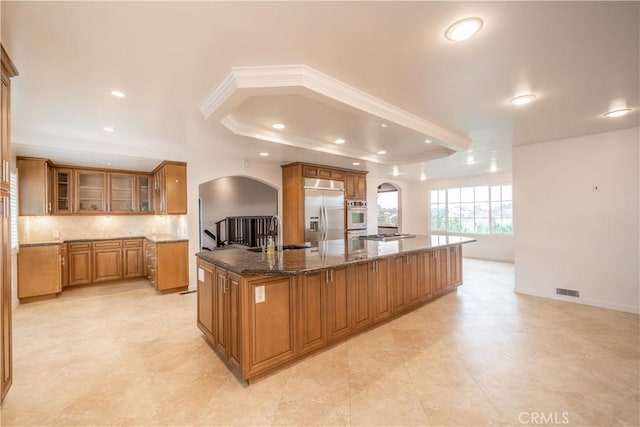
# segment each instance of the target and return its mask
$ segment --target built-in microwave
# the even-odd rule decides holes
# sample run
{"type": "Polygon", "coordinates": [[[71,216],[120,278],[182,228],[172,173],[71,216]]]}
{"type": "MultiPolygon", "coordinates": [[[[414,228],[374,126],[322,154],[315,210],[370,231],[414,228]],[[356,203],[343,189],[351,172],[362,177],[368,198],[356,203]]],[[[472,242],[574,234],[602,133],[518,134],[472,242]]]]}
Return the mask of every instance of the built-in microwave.
{"type": "Polygon", "coordinates": [[[347,202],[347,207],[346,211],[347,221],[347,230],[367,230],[367,201],[359,201],[351,200],[347,202]]]}

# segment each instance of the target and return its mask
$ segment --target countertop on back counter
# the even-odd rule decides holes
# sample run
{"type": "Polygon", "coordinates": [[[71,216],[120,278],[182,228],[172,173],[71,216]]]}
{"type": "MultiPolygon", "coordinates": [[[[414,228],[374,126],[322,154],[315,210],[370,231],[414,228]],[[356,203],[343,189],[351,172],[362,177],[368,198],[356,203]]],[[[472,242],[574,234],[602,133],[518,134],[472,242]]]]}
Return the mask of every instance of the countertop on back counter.
{"type": "Polygon", "coordinates": [[[365,241],[356,249],[352,249],[349,245],[349,241],[337,240],[322,241],[316,246],[304,249],[290,250],[271,254],[255,252],[240,248],[200,252],[195,255],[202,259],[241,275],[294,275],[322,269],[338,267],[349,264],[388,257],[475,242],[475,239],[457,236],[435,235],[419,235],[413,238],[390,241],[365,241]]]}
{"type": "Polygon", "coordinates": [[[61,240],[39,241],[20,243],[19,247],[40,246],[45,246],[58,245],[66,243],[88,242],[112,240],[124,240],[147,239],[155,243],[164,243],[188,241],[188,238],[171,235],[151,235],[149,236],[120,236],[97,238],[67,239],[61,240]]]}

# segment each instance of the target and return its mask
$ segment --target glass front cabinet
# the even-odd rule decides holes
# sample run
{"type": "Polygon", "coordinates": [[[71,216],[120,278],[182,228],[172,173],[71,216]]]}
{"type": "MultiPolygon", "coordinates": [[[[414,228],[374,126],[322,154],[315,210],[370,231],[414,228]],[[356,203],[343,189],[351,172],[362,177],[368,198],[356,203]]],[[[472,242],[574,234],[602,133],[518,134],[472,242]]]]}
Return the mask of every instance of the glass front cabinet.
{"type": "Polygon", "coordinates": [[[75,206],[76,213],[102,213],[106,212],[106,172],[76,170],[75,178],[77,186],[75,206]]]}
{"type": "Polygon", "coordinates": [[[152,203],[152,197],[151,176],[147,175],[138,175],[137,177],[138,211],[141,213],[151,213],[152,203]]]}
{"type": "Polygon", "coordinates": [[[109,174],[110,187],[108,209],[109,212],[120,213],[133,213],[136,206],[134,198],[135,194],[135,175],[127,174],[109,174]]]}
{"type": "Polygon", "coordinates": [[[53,214],[67,214],[72,213],[73,203],[72,195],[73,193],[73,172],[69,169],[65,169],[55,168],[53,172],[53,214]]]}

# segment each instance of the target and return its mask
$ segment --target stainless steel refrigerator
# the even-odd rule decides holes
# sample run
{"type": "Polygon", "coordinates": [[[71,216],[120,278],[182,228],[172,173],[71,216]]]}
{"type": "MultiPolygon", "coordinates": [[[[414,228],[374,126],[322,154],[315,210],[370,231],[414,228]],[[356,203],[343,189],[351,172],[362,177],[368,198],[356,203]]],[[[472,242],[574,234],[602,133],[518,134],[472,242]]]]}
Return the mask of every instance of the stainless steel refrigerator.
{"type": "Polygon", "coordinates": [[[322,240],[345,239],[344,189],[344,183],[340,181],[327,180],[321,179],[305,178],[305,184],[304,188],[305,194],[304,216],[305,220],[305,241],[315,243],[322,240]]]}

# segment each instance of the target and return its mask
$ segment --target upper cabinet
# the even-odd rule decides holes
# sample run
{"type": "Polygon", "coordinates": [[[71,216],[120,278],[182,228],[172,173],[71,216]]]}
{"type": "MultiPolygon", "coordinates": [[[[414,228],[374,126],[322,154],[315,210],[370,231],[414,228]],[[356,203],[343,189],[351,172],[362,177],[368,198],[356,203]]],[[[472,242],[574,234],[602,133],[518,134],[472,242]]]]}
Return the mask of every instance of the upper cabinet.
{"type": "Polygon", "coordinates": [[[45,159],[18,157],[18,168],[20,211],[21,216],[63,215],[74,214],[187,214],[186,182],[186,163],[164,162],[152,173],[58,166],[45,159]]]}
{"type": "Polygon", "coordinates": [[[154,210],[156,214],[187,214],[187,208],[186,169],[186,163],[174,162],[163,162],[154,171],[153,177],[154,193],[153,199],[154,201],[154,210]]]}
{"type": "Polygon", "coordinates": [[[106,193],[106,173],[86,170],[76,170],[75,179],[77,184],[76,188],[75,207],[75,212],[80,213],[102,213],[107,212],[106,193]]]}
{"type": "Polygon", "coordinates": [[[362,173],[345,173],[344,179],[345,185],[345,199],[359,199],[366,200],[366,174],[362,173]]]}
{"type": "Polygon", "coordinates": [[[20,182],[19,204],[19,215],[32,216],[41,216],[50,214],[52,210],[51,195],[51,187],[50,183],[52,171],[49,163],[46,159],[30,158],[21,158],[17,160],[17,166],[20,182]]]}

